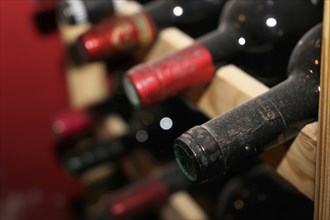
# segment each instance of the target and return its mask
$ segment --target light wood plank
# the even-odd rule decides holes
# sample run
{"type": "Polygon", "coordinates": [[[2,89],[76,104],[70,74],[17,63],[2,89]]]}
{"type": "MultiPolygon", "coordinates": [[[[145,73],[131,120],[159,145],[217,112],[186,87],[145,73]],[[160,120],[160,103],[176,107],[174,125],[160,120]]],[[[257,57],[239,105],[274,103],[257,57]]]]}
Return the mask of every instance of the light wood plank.
{"type": "MultiPolygon", "coordinates": [[[[75,108],[85,108],[103,100],[107,97],[108,90],[106,82],[107,78],[106,65],[102,62],[95,62],[82,65],[77,65],[73,63],[68,55],[67,59],[65,66],[65,75],[67,86],[70,107],[75,108]]],[[[68,47],[75,42],[78,37],[83,33],[87,31],[91,26],[89,23],[77,25],[71,25],[59,23],[59,29],[63,43],[68,47]]]]}
{"type": "Polygon", "coordinates": [[[142,10],[143,7],[142,6],[139,2],[128,0],[129,1],[125,1],[121,4],[118,4],[118,7],[116,9],[116,13],[120,15],[127,16],[134,14],[142,10]]]}
{"type": "Polygon", "coordinates": [[[317,138],[317,123],[315,122],[304,127],[295,139],[290,148],[278,167],[277,172],[284,177],[288,181],[309,198],[313,201],[314,195],[315,157],[317,138]]]}
{"type": "Polygon", "coordinates": [[[321,61],[321,72],[320,85],[321,89],[320,93],[319,110],[319,130],[317,148],[316,152],[315,195],[314,218],[315,220],[322,219],[330,219],[330,60],[329,62],[330,54],[330,1],[324,0],[324,12],[323,27],[322,50],[321,61]]]}
{"type": "Polygon", "coordinates": [[[252,77],[245,73],[234,65],[229,65],[221,68],[217,71],[216,75],[197,103],[197,107],[210,118],[214,117],[223,113],[269,90],[269,88],[252,77]]]}
{"type": "Polygon", "coordinates": [[[178,191],[170,196],[168,203],[164,205],[164,206],[160,212],[160,215],[162,219],[167,220],[174,219],[195,220],[205,220],[209,219],[207,215],[195,201],[187,192],[183,191],[178,191]]]}
{"type": "Polygon", "coordinates": [[[189,46],[194,43],[194,39],[180,31],[179,29],[172,27],[165,29],[159,33],[158,37],[152,48],[147,55],[144,60],[147,61],[153,60],[175,51],[186,47],[189,46]]]}

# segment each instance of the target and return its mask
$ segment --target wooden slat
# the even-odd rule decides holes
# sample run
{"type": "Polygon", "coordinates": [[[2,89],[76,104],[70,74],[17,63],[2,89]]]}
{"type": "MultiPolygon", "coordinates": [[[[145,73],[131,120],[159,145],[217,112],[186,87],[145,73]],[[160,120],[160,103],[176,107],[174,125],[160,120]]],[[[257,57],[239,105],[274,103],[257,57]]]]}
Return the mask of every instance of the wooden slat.
{"type": "Polygon", "coordinates": [[[278,167],[277,172],[284,177],[288,181],[309,198],[313,201],[314,195],[315,157],[317,138],[317,124],[316,122],[304,127],[295,139],[290,148],[278,167]]]}
{"type": "Polygon", "coordinates": [[[116,8],[116,13],[120,15],[128,16],[136,13],[142,10],[142,5],[136,1],[128,0],[119,5],[120,6],[116,8]]]}
{"type": "Polygon", "coordinates": [[[145,59],[145,61],[149,61],[165,55],[174,51],[181,49],[190,45],[194,42],[194,39],[187,35],[182,33],[181,31],[176,28],[170,27],[160,32],[160,33],[157,39],[152,48],[149,52],[145,59]]]}
{"type": "Polygon", "coordinates": [[[324,0],[324,8],[323,31],[322,45],[321,66],[320,90],[319,113],[319,127],[318,141],[316,153],[315,190],[314,220],[325,219],[330,219],[330,60],[330,0],[324,0]]]}
{"type": "Polygon", "coordinates": [[[175,219],[194,220],[205,220],[209,219],[207,215],[206,214],[195,201],[187,192],[183,191],[179,191],[173,194],[172,194],[170,198],[169,197],[169,202],[163,207],[160,213],[161,218],[165,220],[175,219]]]}
{"type": "MultiPolygon", "coordinates": [[[[106,72],[106,65],[102,62],[95,62],[82,65],[78,65],[73,63],[68,55],[68,59],[65,65],[65,75],[67,86],[69,99],[69,103],[72,108],[84,108],[88,106],[101,101],[106,98],[108,89],[106,83],[107,79],[106,72]]],[[[59,29],[61,36],[62,42],[68,47],[75,42],[79,35],[80,35],[89,29],[91,26],[89,23],[77,25],[71,25],[59,23],[59,29]]]]}
{"type": "Polygon", "coordinates": [[[197,103],[197,107],[210,118],[214,117],[223,113],[269,90],[269,88],[233,65],[229,65],[223,67],[218,70],[215,77],[211,83],[200,98],[197,103]]]}

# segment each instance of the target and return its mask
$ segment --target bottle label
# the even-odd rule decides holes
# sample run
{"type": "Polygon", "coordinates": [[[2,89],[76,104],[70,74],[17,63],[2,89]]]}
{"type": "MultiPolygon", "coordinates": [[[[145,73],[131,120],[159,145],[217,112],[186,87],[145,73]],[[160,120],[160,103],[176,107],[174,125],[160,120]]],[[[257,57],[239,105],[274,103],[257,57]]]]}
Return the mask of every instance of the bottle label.
{"type": "Polygon", "coordinates": [[[84,57],[87,55],[89,61],[100,60],[110,56],[114,55],[130,50],[147,47],[147,46],[151,45],[155,37],[156,33],[155,29],[151,21],[145,13],[139,13],[131,17],[118,16],[110,17],[104,20],[100,23],[91,29],[80,37],[80,41],[83,47],[85,52],[87,53],[84,57]]]}
{"type": "MultiPolygon", "coordinates": [[[[212,80],[215,69],[210,52],[200,44],[197,43],[193,45],[177,52],[170,54],[160,59],[139,65],[129,70],[126,75],[130,80],[137,93],[139,98],[140,106],[147,106],[161,101],[175,94],[191,87],[207,83],[212,80]]],[[[132,86],[128,86],[130,89],[132,86]]]]}

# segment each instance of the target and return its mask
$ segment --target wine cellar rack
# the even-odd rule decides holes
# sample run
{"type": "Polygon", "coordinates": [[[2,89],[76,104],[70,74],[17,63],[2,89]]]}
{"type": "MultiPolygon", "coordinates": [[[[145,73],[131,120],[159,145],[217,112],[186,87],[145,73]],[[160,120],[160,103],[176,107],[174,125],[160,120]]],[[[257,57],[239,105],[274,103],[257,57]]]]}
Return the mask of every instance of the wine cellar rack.
{"type": "MultiPolygon", "coordinates": [[[[239,0],[223,14],[226,19],[214,19],[226,4],[226,0],[214,0],[220,7],[207,7],[220,10],[211,16],[211,10],[196,7],[208,17],[194,25],[186,16],[191,8],[173,0],[177,5],[166,5],[165,0],[103,0],[108,6],[97,0],[27,0],[29,2],[1,1],[2,12],[1,55],[2,82],[1,107],[0,185],[0,218],[18,220],[34,219],[93,220],[117,219],[195,220],[298,219],[330,220],[330,0],[306,0],[306,8],[293,2],[297,12],[289,22],[280,14],[277,20],[276,15],[283,5],[271,0],[255,4],[247,9],[239,0]],[[322,50],[321,58],[311,57],[319,54],[320,44],[306,45],[304,40],[300,41],[303,49],[290,58],[290,65],[296,68],[287,87],[270,88],[276,83],[284,79],[283,69],[294,37],[300,37],[300,28],[291,25],[298,21],[306,27],[312,17],[320,21],[323,1],[322,50]],[[286,133],[276,137],[282,127],[291,135],[292,128],[290,123],[300,117],[295,104],[303,110],[301,114],[316,117],[317,109],[316,94],[320,96],[317,121],[305,125],[296,136],[287,141],[286,133]],[[259,99],[269,101],[269,106],[258,103],[236,111],[237,107],[265,93],[269,94],[259,99]],[[296,73],[308,73],[308,77],[315,79],[312,87],[301,82],[296,73]],[[260,21],[260,16],[254,17],[256,8],[267,16],[276,8],[275,16],[260,21]],[[252,33],[248,26],[257,21],[256,27],[267,25],[266,30],[252,33]],[[164,13],[168,6],[175,19],[162,26],[168,15],[164,13]],[[102,17],[109,16],[102,28],[91,16],[102,17]],[[275,137],[280,144],[263,146],[269,136],[275,137]],[[84,7],[85,17],[79,21],[79,11],[73,1],[84,7]],[[193,127],[220,115],[226,115],[216,122],[193,127]],[[161,121],[166,118],[172,123],[168,129],[162,126],[161,121]],[[177,51],[171,59],[151,62],[177,51]],[[313,67],[301,57],[305,52],[312,61],[313,67]],[[199,85],[184,91],[179,89],[208,81],[206,85],[199,85]],[[312,98],[291,91],[314,93],[312,98]],[[314,67],[321,70],[320,83],[314,71],[314,67]],[[200,183],[204,177],[210,180],[222,172],[220,178],[200,183]],[[269,43],[268,29],[272,31],[270,38],[281,39],[269,43]],[[107,48],[117,55],[105,57],[107,48]],[[141,130],[146,137],[142,142],[138,135],[141,130]],[[310,100],[313,104],[306,107],[302,100],[310,100]],[[227,27],[234,28],[233,33],[223,32],[227,27]],[[220,27],[215,31],[208,32],[212,25],[220,27]],[[139,20],[142,10],[147,22],[139,20]],[[315,11],[308,8],[310,3],[318,7],[315,11]],[[174,9],[182,6],[182,11],[177,15],[174,9]],[[301,17],[306,11],[311,15],[307,18],[301,17]],[[137,43],[137,50],[128,47],[137,43]],[[260,41],[268,42],[260,48],[260,41]],[[223,61],[236,64],[223,65],[223,61]],[[198,73],[204,68],[207,74],[198,73]],[[285,22],[291,27],[287,32],[285,22]],[[175,93],[175,97],[163,100],[175,93]],[[161,101],[160,105],[148,105],[161,101]],[[188,132],[179,131],[190,127],[188,132]],[[240,49],[231,51],[236,45],[240,49]]],[[[282,13],[291,15],[290,6],[282,13]]],[[[318,25],[318,41],[322,25],[318,25]]]]}
{"type": "MultiPolygon", "coordinates": [[[[325,182],[318,182],[319,187],[324,185],[323,200],[319,197],[322,195],[314,195],[316,166],[316,160],[317,148],[320,148],[318,140],[320,134],[317,122],[306,125],[288,147],[288,144],[283,144],[261,155],[261,158],[268,162],[283,177],[310,199],[315,201],[317,205],[323,207],[323,216],[330,216],[329,211],[329,174],[330,158],[329,150],[329,126],[330,122],[329,113],[329,106],[330,102],[328,93],[327,99],[322,99],[329,114],[320,120],[323,120],[327,127],[327,136],[322,138],[328,139],[322,143],[328,148],[318,152],[324,154],[324,163],[327,164],[326,171],[321,174],[326,176],[320,179],[325,182]],[[323,202],[318,203],[315,198],[323,202]]],[[[217,70],[216,75],[212,82],[207,86],[191,89],[183,94],[184,97],[195,104],[199,110],[206,114],[210,118],[219,115],[267,91],[269,88],[235,66],[229,65],[217,70]]],[[[67,84],[72,108],[81,108],[97,102],[103,99],[107,96],[106,91],[106,72],[104,64],[100,62],[85,65],[81,67],[74,67],[69,61],[66,68],[67,76],[67,84]],[[83,87],[83,92],[79,89],[83,87]]],[[[166,219],[178,218],[185,219],[205,219],[206,215],[198,206],[187,193],[182,191],[171,196],[161,215],[166,219]]],[[[144,60],[148,61],[163,55],[182,48],[192,44],[194,40],[176,28],[167,28],[162,31],[153,47],[144,60]]],[[[325,1],[324,24],[325,30],[323,47],[324,53],[323,62],[324,66],[323,71],[324,79],[330,80],[329,76],[325,77],[329,72],[329,28],[330,24],[329,17],[329,1],[325,1]]],[[[74,41],[78,35],[89,28],[91,26],[86,24],[80,26],[68,27],[64,25],[60,25],[63,40],[65,44],[69,44],[74,41]]],[[[119,13],[124,14],[130,14],[141,9],[139,4],[132,1],[123,8],[119,13]]],[[[320,212],[319,214],[315,214],[315,219],[322,219],[316,216],[321,216],[320,212]]],[[[327,85],[328,89],[329,94],[329,85],[327,85]]]]}

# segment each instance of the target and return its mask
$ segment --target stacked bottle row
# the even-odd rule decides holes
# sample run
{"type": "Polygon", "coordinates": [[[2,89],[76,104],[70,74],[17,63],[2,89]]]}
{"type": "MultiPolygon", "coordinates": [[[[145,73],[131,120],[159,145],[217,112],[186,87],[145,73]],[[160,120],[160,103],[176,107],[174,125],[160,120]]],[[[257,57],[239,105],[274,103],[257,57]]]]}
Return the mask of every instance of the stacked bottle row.
{"type": "Polygon", "coordinates": [[[164,206],[170,195],[181,190],[188,191],[210,218],[227,219],[264,219],[278,207],[279,195],[287,196],[289,202],[281,205],[289,210],[277,215],[277,219],[311,217],[312,204],[305,198],[257,159],[257,155],[269,149],[277,143],[285,141],[295,136],[304,125],[317,119],[322,38],[322,2],[308,0],[294,1],[270,0],[265,1],[249,0],[206,0],[192,1],[176,0],[170,1],[156,0],[143,2],[141,11],[130,16],[117,15],[118,7],[125,7],[125,1],[107,0],[101,1],[79,0],[55,0],[58,21],[73,25],[89,22],[94,25],[79,37],[74,44],[72,56],[82,65],[99,61],[105,62],[111,70],[116,72],[116,87],[111,95],[104,101],[85,108],[61,112],[52,118],[51,128],[56,138],[56,156],[63,167],[72,177],[87,181],[86,190],[91,186],[95,195],[80,198],[75,218],[80,219],[158,219],[159,208],[164,206]],[[234,64],[271,88],[265,93],[229,111],[210,120],[188,100],[179,95],[190,88],[211,83],[217,69],[228,64],[234,64]],[[151,61],[142,62],[144,54],[151,48],[161,30],[174,26],[196,39],[192,45],[151,61]],[[136,152],[143,154],[143,160],[137,160],[136,152]],[[99,170],[105,167],[111,171],[104,174],[99,170]],[[246,187],[245,193],[235,185],[246,187]],[[154,176],[149,170],[159,170],[154,176]],[[304,211],[299,210],[298,205],[305,207],[304,211]],[[105,123],[111,117],[111,125],[105,123]],[[269,212],[260,211],[260,206],[269,212]],[[274,190],[280,194],[273,194],[274,190]]]}

